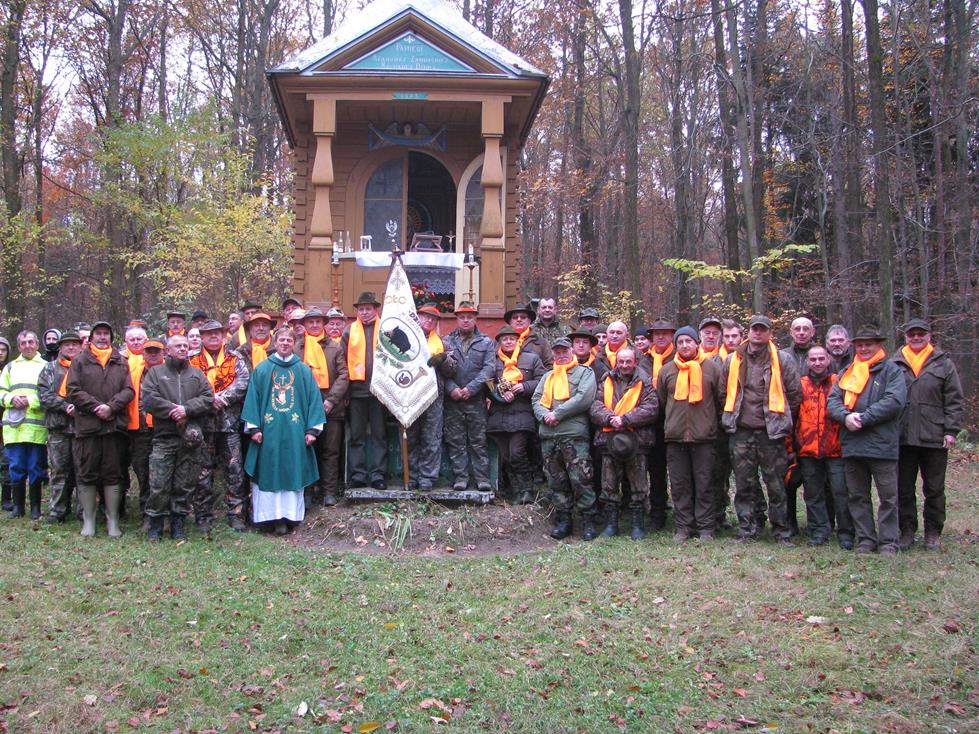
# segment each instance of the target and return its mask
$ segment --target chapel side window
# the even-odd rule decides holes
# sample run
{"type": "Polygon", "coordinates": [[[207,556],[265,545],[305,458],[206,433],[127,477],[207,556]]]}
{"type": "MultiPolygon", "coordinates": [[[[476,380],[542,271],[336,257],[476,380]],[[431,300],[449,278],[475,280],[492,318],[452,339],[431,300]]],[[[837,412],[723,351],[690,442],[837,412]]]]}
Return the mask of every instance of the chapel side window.
{"type": "Polygon", "coordinates": [[[466,187],[464,217],[464,232],[465,244],[472,243],[476,247],[480,241],[480,232],[484,201],[484,193],[481,184],[482,165],[472,175],[466,187]]]}
{"type": "Polygon", "coordinates": [[[372,249],[376,251],[391,251],[390,237],[386,229],[387,222],[394,220],[397,224],[397,236],[399,243],[403,237],[403,222],[402,218],[404,194],[404,157],[399,157],[383,163],[373,172],[366,187],[364,203],[364,234],[372,236],[372,249]]]}

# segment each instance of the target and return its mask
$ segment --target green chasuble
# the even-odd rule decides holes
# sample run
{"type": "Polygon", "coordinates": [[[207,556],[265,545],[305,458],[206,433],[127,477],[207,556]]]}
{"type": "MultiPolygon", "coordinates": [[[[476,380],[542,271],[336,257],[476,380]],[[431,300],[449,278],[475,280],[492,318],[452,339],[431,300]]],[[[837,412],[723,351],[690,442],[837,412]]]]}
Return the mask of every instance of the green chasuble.
{"type": "Polygon", "coordinates": [[[305,434],[326,423],[321,395],[311,369],[294,356],[288,361],[273,353],[255,369],[251,376],[240,419],[263,433],[263,443],[250,442],[244,469],[262,491],[269,492],[302,490],[320,479],[313,446],[305,445],[305,434]]]}

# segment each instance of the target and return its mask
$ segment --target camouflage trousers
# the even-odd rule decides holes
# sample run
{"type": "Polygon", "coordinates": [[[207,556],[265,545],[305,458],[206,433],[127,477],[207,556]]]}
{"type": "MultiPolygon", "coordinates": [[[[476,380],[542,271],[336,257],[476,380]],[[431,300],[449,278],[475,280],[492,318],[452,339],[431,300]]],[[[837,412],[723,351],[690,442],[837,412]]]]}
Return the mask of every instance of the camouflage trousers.
{"type": "Polygon", "coordinates": [[[139,511],[141,516],[145,513],[147,500],[150,491],[149,466],[153,435],[151,429],[145,430],[135,430],[129,431],[129,461],[138,485],[139,511]]]}
{"type": "Polygon", "coordinates": [[[442,451],[444,404],[440,395],[425,412],[417,418],[408,431],[410,483],[423,489],[431,489],[437,481],[441,467],[442,451]]]}
{"type": "Polygon", "coordinates": [[[146,506],[146,514],[151,517],[163,517],[171,514],[185,516],[190,513],[193,494],[199,477],[201,447],[187,447],[179,436],[175,435],[154,436],[149,463],[150,481],[150,490],[146,506]]]}
{"type": "Polygon", "coordinates": [[[486,426],[487,413],[482,398],[468,401],[446,400],[444,415],[444,436],[455,483],[467,482],[471,473],[477,484],[490,484],[486,426]]]}
{"type": "Polygon", "coordinates": [[[734,469],[736,487],[734,501],[740,532],[747,535],[757,535],[760,530],[756,515],[757,492],[756,487],[758,471],[761,471],[768,498],[768,516],[775,535],[779,538],[789,538],[791,533],[786,519],[786,496],[784,482],[788,459],[784,439],[771,440],[764,429],[752,429],[738,428],[735,433],[729,435],[730,458],[734,469]]]}
{"type": "Polygon", "coordinates": [[[49,514],[50,518],[63,519],[71,512],[71,498],[76,486],[72,451],[73,435],[64,431],[49,430],[47,440],[49,475],[51,494],[49,504],[49,514]]]}
{"type": "Polygon", "coordinates": [[[572,438],[551,439],[541,438],[544,470],[551,495],[551,502],[556,510],[567,512],[574,507],[584,514],[594,512],[596,500],[593,482],[593,469],[591,459],[589,441],[585,438],[576,439],[572,438]]]}
{"type": "Polygon", "coordinates": [[[219,498],[215,496],[214,485],[214,475],[217,468],[224,472],[226,506],[229,515],[242,515],[244,511],[246,492],[240,434],[235,432],[205,432],[204,443],[200,450],[200,469],[193,499],[193,508],[196,522],[213,519],[214,507],[219,498]]]}
{"type": "Polygon", "coordinates": [[[646,512],[649,501],[649,479],[647,467],[647,454],[640,451],[630,459],[624,461],[620,461],[607,454],[603,454],[601,504],[619,507],[622,502],[622,478],[628,479],[630,488],[630,508],[646,512]]]}

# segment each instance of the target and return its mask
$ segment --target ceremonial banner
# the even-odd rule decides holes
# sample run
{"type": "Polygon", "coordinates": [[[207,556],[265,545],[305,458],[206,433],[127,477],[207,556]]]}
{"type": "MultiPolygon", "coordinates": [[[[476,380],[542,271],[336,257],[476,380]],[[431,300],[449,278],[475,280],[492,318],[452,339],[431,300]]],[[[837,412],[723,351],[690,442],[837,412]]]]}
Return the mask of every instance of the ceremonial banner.
{"type": "Polygon", "coordinates": [[[370,390],[406,429],[437,399],[437,380],[433,369],[426,364],[430,356],[426,338],[418,320],[410,285],[399,256],[392,265],[378,326],[378,335],[370,390]]]}

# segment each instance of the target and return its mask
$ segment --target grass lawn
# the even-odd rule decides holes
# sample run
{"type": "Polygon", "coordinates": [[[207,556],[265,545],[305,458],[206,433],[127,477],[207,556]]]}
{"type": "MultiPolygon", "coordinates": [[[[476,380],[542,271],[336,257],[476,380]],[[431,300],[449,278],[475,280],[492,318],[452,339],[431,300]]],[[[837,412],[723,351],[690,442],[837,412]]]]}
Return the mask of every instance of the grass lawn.
{"type": "Polygon", "coordinates": [[[3,566],[0,575],[0,731],[72,732],[105,731],[543,732],[769,730],[792,732],[979,732],[979,683],[977,654],[979,473],[974,455],[958,454],[950,470],[949,517],[943,553],[914,550],[895,559],[856,556],[833,547],[782,549],[767,541],[742,547],[727,540],[677,547],[666,532],[638,544],[623,538],[513,556],[444,557],[339,554],[300,548],[267,535],[217,531],[213,539],[149,546],[132,522],[123,540],[82,540],[75,521],[59,527],[0,519],[3,566]]]}

